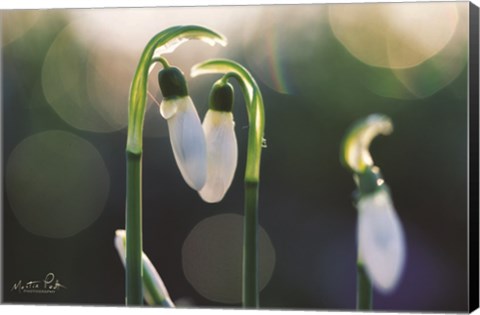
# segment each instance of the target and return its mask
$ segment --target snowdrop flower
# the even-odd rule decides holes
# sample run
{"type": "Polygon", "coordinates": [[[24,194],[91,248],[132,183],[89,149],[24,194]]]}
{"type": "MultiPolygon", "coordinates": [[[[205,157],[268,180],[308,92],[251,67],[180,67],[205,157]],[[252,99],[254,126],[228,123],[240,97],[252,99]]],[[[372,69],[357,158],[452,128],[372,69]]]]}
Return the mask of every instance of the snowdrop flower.
{"type": "Polygon", "coordinates": [[[145,46],[141,55],[131,83],[128,104],[128,128],[126,148],[126,234],[130,237],[126,238],[126,275],[125,279],[126,299],[126,306],[143,305],[142,274],[142,171],[143,134],[146,111],[148,81],[149,75],[156,63],[161,63],[164,69],[159,73],[159,84],[165,98],[160,107],[161,115],[167,119],[175,158],[181,173],[189,186],[198,190],[202,188],[206,179],[206,145],[200,121],[188,93],[184,75],[177,69],[171,67],[166,59],[161,57],[162,53],[171,53],[181,44],[191,40],[200,40],[211,45],[218,43],[225,46],[227,41],[223,35],[205,27],[194,25],[180,25],[170,27],[154,35],[145,46]]]}
{"type": "Polygon", "coordinates": [[[204,128],[207,134],[209,156],[208,177],[206,187],[201,193],[202,197],[207,198],[212,201],[221,199],[231,182],[230,178],[235,170],[237,150],[233,132],[233,120],[230,112],[233,95],[228,86],[222,89],[220,87],[226,84],[230,78],[234,79],[239,85],[243,94],[247,111],[249,130],[248,128],[247,154],[245,168],[245,204],[242,279],[242,304],[244,308],[258,308],[259,303],[258,252],[258,204],[260,177],[260,163],[264,140],[265,118],[264,104],[261,92],[256,82],[248,70],[238,63],[227,59],[212,59],[196,65],[192,69],[192,76],[207,74],[223,74],[222,78],[214,85],[210,110],[212,111],[204,121],[204,128]],[[219,171],[214,172],[212,167],[217,167],[219,171]]]}
{"type": "Polygon", "coordinates": [[[369,151],[370,142],[379,134],[389,135],[393,130],[393,126],[389,118],[383,115],[373,114],[353,125],[344,140],[342,148],[342,162],[353,171],[355,183],[358,187],[358,198],[356,207],[358,211],[357,236],[358,248],[358,263],[363,266],[371,282],[381,293],[389,293],[396,287],[403,271],[405,260],[405,242],[403,229],[392,202],[389,189],[385,183],[379,168],[375,166],[369,151]]]}
{"type": "Polygon", "coordinates": [[[375,287],[380,291],[384,293],[390,293],[397,285],[403,270],[405,259],[405,243],[403,229],[392,202],[388,188],[384,184],[378,169],[379,168],[373,167],[360,176],[360,198],[357,203],[358,215],[357,237],[358,239],[358,251],[359,261],[363,264],[370,279],[375,287]],[[364,184],[365,181],[370,181],[370,183],[364,184]]]}
{"type": "Polygon", "coordinates": [[[237,144],[234,128],[234,123],[232,111],[233,99],[233,87],[228,83],[225,84],[218,82],[213,86],[210,94],[209,107],[203,122],[203,129],[206,138],[207,152],[207,176],[205,185],[198,193],[205,202],[214,203],[221,201],[232,182],[237,164],[237,157],[238,153],[237,144]]]}
{"type": "Polygon", "coordinates": [[[206,180],[207,170],[206,143],[200,120],[194,105],[188,93],[186,82],[183,74],[177,67],[168,67],[160,71],[158,77],[160,87],[164,98],[160,106],[160,114],[167,120],[171,144],[176,161],[183,178],[190,187],[198,191],[204,186],[206,180]]]}

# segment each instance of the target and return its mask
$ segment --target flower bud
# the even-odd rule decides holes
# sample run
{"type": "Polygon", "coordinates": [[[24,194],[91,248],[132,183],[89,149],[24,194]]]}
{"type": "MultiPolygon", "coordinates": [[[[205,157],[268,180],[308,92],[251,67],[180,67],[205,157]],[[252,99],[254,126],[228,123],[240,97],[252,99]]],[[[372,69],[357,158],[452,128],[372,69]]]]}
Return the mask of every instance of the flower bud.
{"type": "Polygon", "coordinates": [[[236,136],[235,136],[233,115],[231,111],[233,104],[233,87],[229,84],[215,83],[210,94],[209,107],[202,126],[205,134],[207,147],[207,177],[205,185],[199,192],[202,199],[207,202],[214,203],[221,201],[232,183],[237,164],[238,150],[236,136]]]}
{"type": "Polygon", "coordinates": [[[179,68],[173,67],[169,67],[163,69],[159,72],[158,77],[159,84],[163,97],[167,99],[179,97],[183,97],[188,95],[188,90],[185,78],[183,74],[179,68]]]}
{"type": "Polygon", "coordinates": [[[167,120],[171,144],[177,165],[184,179],[189,186],[197,191],[201,189],[205,183],[207,168],[206,147],[205,138],[199,117],[192,101],[189,95],[185,79],[181,71],[173,66],[160,71],[159,76],[159,82],[164,98],[160,106],[160,114],[167,120]]]}
{"type": "Polygon", "coordinates": [[[228,83],[225,84],[217,83],[212,87],[209,98],[209,109],[224,112],[232,112],[233,103],[234,97],[234,91],[232,85],[228,83]]]}

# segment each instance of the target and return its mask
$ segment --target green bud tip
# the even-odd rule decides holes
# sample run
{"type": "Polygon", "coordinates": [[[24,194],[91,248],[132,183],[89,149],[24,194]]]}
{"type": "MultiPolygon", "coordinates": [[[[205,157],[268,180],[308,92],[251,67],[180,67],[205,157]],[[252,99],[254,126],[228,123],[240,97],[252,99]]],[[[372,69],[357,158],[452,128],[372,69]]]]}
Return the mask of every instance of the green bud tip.
{"type": "Polygon", "coordinates": [[[209,98],[209,109],[225,112],[231,112],[233,107],[234,92],[232,84],[218,82],[213,85],[209,98]]]}
{"type": "Polygon", "coordinates": [[[358,179],[358,185],[360,193],[360,196],[364,196],[373,193],[377,191],[385,186],[383,178],[379,168],[375,166],[371,167],[367,167],[364,172],[358,173],[356,175],[358,179]]]}
{"type": "Polygon", "coordinates": [[[158,74],[158,79],[160,88],[165,99],[172,98],[183,97],[188,95],[188,90],[186,82],[184,75],[180,69],[176,67],[169,67],[161,70],[158,74]]]}

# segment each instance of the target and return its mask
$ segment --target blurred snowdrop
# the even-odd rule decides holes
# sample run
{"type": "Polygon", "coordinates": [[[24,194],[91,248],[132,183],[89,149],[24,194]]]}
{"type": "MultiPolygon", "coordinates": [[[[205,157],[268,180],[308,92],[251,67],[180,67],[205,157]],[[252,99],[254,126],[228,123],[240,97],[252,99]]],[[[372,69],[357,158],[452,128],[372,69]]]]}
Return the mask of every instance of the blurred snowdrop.
{"type": "Polygon", "coordinates": [[[199,192],[202,199],[207,202],[214,203],[221,201],[232,182],[237,164],[237,154],[238,156],[237,142],[234,129],[234,123],[232,111],[233,99],[233,87],[228,83],[225,84],[218,82],[213,86],[210,94],[209,107],[203,122],[203,131],[205,132],[207,151],[207,176],[205,185],[199,192]]]}
{"type": "MultiPolygon", "coordinates": [[[[379,176],[375,176],[375,183],[377,186],[370,185],[373,191],[360,193],[360,198],[357,203],[358,215],[358,224],[357,229],[359,262],[365,266],[367,273],[375,288],[384,293],[390,293],[397,285],[403,270],[405,258],[405,244],[402,226],[392,202],[389,191],[379,176]]],[[[377,172],[376,167],[366,173],[373,172],[377,172]]],[[[372,176],[370,175],[359,175],[362,176],[372,176]]],[[[360,190],[364,189],[361,185],[360,190]]]]}
{"type": "MultiPolygon", "coordinates": [[[[383,293],[389,293],[397,286],[404,268],[405,256],[405,240],[402,226],[391,199],[390,192],[380,172],[379,168],[375,166],[369,151],[370,142],[379,134],[389,135],[393,130],[393,126],[389,118],[383,115],[373,114],[355,123],[346,136],[343,142],[341,159],[344,165],[352,170],[355,182],[358,188],[357,201],[356,205],[358,212],[357,234],[358,250],[358,264],[360,269],[364,268],[369,279],[376,289],[383,293]]],[[[371,308],[371,292],[357,292],[360,308],[371,308]]],[[[371,289],[360,284],[358,291],[371,291],[371,289]]]]}
{"type": "Polygon", "coordinates": [[[171,143],[176,162],[183,177],[187,184],[192,188],[198,191],[204,186],[207,176],[207,162],[206,143],[204,134],[200,120],[194,105],[189,95],[185,79],[183,74],[177,67],[167,67],[159,72],[158,77],[159,83],[163,96],[163,100],[160,106],[160,114],[167,120],[171,143]]]}

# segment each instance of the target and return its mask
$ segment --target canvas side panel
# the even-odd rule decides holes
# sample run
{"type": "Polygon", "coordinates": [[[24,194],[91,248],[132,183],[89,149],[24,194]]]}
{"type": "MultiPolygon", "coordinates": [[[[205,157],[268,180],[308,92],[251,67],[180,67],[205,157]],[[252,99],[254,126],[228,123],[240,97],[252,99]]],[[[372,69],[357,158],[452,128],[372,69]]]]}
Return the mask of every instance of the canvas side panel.
{"type": "Polygon", "coordinates": [[[479,304],[479,166],[479,90],[479,8],[470,2],[469,19],[469,28],[470,32],[469,37],[469,121],[470,133],[469,137],[470,163],[470,189],[469,193],[470,211],[470,219],[469,223],[470,227],[469,275],[469,308],[470,312],[478,308],[479,304]]]}

